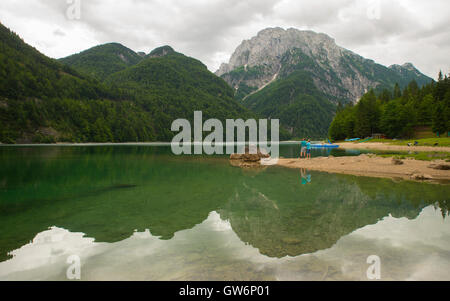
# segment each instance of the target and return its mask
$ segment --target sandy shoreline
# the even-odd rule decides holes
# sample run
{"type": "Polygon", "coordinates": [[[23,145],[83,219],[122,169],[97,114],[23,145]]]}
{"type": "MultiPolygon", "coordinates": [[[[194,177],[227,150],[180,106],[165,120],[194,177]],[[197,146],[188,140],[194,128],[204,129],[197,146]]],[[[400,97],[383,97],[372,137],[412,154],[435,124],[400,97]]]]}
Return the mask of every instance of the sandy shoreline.
{"type": "Polygon", "coordinates": [[[431,162],[411,159],[403,160],[403,165],[394,165],[392,158],[387,158],[365,155],[361,155],[356,157],[324,157],[314,158],[309,160],[305,159],[280,159],[278,165],[283,167],[300,169],[303,168],[311,170],[333,173],[349,174],[351,175],[384,178],[397,178],[409,180],[417,180],[422,177],[429,180],[442,181],[450,180],[450,170],[438,170],[429,167],[433,164],[449,164],[442,160],[438,160],[431,162]]]}
{"type": "Polygon", "coordinates": [[[359,143],[346,142],[344,143],[338,143],[339,148],[346,149],[358,149],[369,150],[402,151],[406,151],[406,152],[410,151],[433,152],[450,152],[450,147],[443,147],[421,146],[412,146],[410,147],[406,145],[402,146],[403,145],[389,145],[391,144],[373,142],[359,143]]]}

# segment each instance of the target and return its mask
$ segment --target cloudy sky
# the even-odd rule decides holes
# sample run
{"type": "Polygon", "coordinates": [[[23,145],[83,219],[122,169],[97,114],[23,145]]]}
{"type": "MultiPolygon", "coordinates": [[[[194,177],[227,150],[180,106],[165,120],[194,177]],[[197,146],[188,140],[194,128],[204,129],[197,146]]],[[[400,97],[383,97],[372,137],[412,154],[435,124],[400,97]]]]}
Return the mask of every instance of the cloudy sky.
{"type": "Polygon", "coordinates": [[[25,41],[50,57],[59,58],[81,51],[96,45],[111,42],[118,42],[136,51],[148,52],[161,45],[170,45],[178,51],[202,61],[214,72],[222,62],[226,62],[242,40],[251,38],[264,28],[275,27],[307,29],[325,33],[336,39],[337,44],[384,65],[399,64],[411,62],[424,73],[435,78],[439,70],[450,73],[450,1],[446,0],[241,0],[25,0],[0,0],[0,22],[19,34],[25,41]]]}

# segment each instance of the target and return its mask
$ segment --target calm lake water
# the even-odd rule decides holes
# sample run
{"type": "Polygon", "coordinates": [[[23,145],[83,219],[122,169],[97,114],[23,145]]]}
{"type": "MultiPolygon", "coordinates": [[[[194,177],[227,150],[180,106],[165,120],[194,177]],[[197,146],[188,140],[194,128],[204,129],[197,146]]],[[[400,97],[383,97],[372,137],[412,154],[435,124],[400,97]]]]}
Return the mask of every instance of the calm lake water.
{"type": "MultiPolygon", "coordinates": [[[[450,222],[448,216],[450,186],[330,174],[272,167],[250,170],[231,167],[226,157],[174,157],[167,146],[112,145],[108,146],[0,146],[0,280],[66,280],[67,258],[76,254],[81,260],[81,280],[367,280],[368,257],[376,254],[381,260],[381,280],[450,280],[450,222]]],[[[296,157],[299,151],[298,145],[283,145],[280,156],[296,157]]],[[[313,155],[356,155],[360,153],[338,150],[317,151],[313,155]]]]}

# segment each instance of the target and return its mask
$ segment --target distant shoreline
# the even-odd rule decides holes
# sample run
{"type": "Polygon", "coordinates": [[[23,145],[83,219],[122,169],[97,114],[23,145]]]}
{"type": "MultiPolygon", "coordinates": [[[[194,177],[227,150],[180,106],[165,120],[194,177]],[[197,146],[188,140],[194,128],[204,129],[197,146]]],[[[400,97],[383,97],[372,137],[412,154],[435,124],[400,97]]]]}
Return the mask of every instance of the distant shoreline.
{"type": "MultiPolygon", "coordinates": [[[[446,152],[450,153],[450,147],[446,146],[417,146],[395,145],[379,142],[367,142],[363,143],[343,142],[334,144],[339,145],[339,149],[350,150],[397,151],[407,152],[411,151],[422,152],[446,152]]],[[[109,142],[104,143],[91,142],[87,143],[56,143],[48,144],[42,143],[20,144],[6,144],[0,143],[0,146],[15,146],[19,147],[24,146],[28,147],[33,146],[110,146],[114,145],[133,146],[133,145],[140,146],[170,146],[172,142],[125,142],[121,143],[109,142]]],[[[287,145],[300,144],[300,141],[279,141],[278,145],[287,145]]]]}
{"type": "MultiPolygon", "coordinates": [[[[6,144],[0,143],[0,146],[98,146],[119,145],[135,145],[166,146],[170,146],[172,142],[115,142],[110,142],[102,143],[92,142],[87,143],[57,143],[47,144],[43,143],[21,144],[6,144]]],[[[277,143],[281,145],[296,144],[300,144],[300,141],[281,141],[277,143]]],[[[225,143],[222,144],[226,145],[225,143]]],[[[270,142],[267,143],[270,144],[270,142]]]]}
{"type": "Polygon", "coordinates": [[[4,144],[0,143],[0,146],[12,146],[10,147],[17,146],[28,146],[26,147],[35,146],[98,146],[119,145],[143,145],[166,146],[164,145],[170,146],[170,142],[133,142],[115,143],[111,142],[107,143],[97,143],[94,142],[90,143],[59,143],[47,144],[43,143],[29,144],[4,144]]]}

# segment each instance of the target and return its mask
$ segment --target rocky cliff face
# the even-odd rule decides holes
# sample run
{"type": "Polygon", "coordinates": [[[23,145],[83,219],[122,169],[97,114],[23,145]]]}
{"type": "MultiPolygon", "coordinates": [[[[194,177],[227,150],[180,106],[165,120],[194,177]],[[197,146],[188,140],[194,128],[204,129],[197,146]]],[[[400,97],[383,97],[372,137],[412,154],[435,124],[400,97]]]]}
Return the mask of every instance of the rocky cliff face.
{"type": "Polygon", "coordinates": [[[232,71],[241,66],[253,67],[263,65],[273,66],[275,72],[281,65],[281,58],[287,51],[298,48],[312,55],[317,55],[326,51],[334,57],[340,56],[341,49],[335,45],[334,40],[324,34],[317,34],[311,31],[301,31],[294,29],[285,30],[281,28],[270,28],[260,31],[257,36],[249,40],[245,40],[236,50],[230,60],[229,64],[222,64],[217,73],[219,76],[232,71]]]}
{"type": "Polygon", "coordinates": [[[407,85],[410,80],[415,79],[420,85],[432,80],[418,71],[413,65],[409,63],[402,66],[394,65],[389,68],[375,63],[337,45],[335,40],[324,34],[294,29],[268,28],[258,33],[256,37],[243,41],[233,54],[228,64],[223,64],[216,73],[228,82],[237,92],[237,97],[243,99],[257,92],[276,80],[282,80],[295,71],[302,70],[307,71],[312,77],[317,88],[328,96],[330,101],[335,102],[339,100],[355,102],[366,92],[371,88],[390,88],[397,83],[401,85],[407,85]]]}

